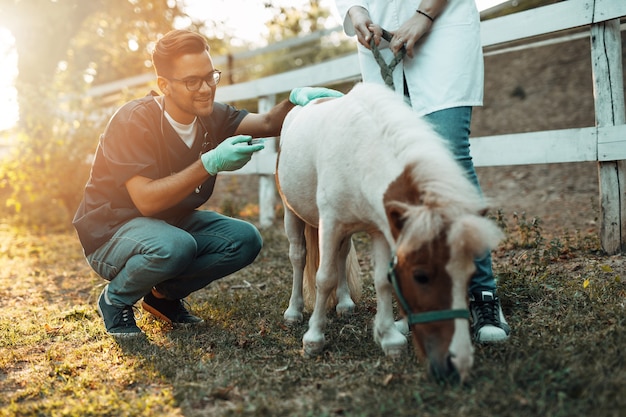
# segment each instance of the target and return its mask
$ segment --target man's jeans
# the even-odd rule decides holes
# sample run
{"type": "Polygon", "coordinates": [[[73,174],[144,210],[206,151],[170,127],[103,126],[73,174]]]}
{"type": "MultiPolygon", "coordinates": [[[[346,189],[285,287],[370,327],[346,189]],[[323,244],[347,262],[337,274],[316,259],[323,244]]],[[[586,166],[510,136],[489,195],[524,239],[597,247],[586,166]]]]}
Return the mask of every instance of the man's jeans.
{"type": "MultiPolygon", "coordinates": [[[[470,154],[470,144],[469,140],[472,111],[472,107],[456,107],[434,112],[424,116],[424,119],[429,122],[440,135],[447,140],[454,155],[465,171],[467,176],[476,186],[482,195],[482,193],[470,154]]],[[[492,264],[491,255],[488,253],[485,257],[475,260],[476,271],[470,282],[469,288],[471,292],[486,290],[491,291],[495,291],[496,285],[492,269],[492,264]]]]}
{"type": "Polygon", "coordinates": [[[262,248],[262,239],[258,230],[251,224],[240,220],[227,217],[211,211],[203,211],[199,210],[169,223],[158,219],[143,217],[136,218],[123,225],[108,242],[87,257],[88,262],[99,275],[109,281],[109,297],[114,305],[132,305],[155,287],[162,294],[171,299],[181,299],[206,286],[213,281],[228,275],[252,263],[262,248]]]}

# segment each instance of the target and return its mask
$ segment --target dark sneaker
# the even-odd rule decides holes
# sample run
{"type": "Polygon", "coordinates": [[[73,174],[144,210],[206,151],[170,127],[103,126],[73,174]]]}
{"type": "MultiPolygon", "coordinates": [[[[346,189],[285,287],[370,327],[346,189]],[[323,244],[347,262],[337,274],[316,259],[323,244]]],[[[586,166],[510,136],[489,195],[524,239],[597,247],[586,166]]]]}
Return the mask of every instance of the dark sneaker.
{"type": "Polygon", "coordinates": [[[192,315],[185,307],[182,300],[171,300],[156,297],[153,292],[152,292],[143,297],[142,307],[147,311],[157,317],[173,325],[195,325],[205,322],[202,318],[192,315]]]}
{"type": "Polygon", "coordinates": [[[99,314],[100,314],[104,321],[107,333],[115,337],[134,337],[141,336],[143,333],[140,328],[136,324],[132,306],[125,306],[121,307],[113,305],[109,299],[108,294],[108,284],[103,290],[99,297],[97,306],[99,314]]]}
{"type": "Polygon", "coordinates": [[[500,304],[499,298],[491,291],[481,291],[470,294],[470,311],[472,318],[472,327],[474,340],[479,343],[504,341],[509,338],[510,328],[504,317],[500,304]]]}

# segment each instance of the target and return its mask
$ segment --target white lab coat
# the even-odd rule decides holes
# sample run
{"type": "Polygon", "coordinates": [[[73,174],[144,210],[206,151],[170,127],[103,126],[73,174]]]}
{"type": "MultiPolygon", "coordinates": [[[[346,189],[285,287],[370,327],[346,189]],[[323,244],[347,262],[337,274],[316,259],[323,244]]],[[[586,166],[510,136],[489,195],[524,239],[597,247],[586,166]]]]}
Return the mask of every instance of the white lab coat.
{"type": "MultiPolygon", "coordinates": [[[[444,109],[461,106],[482,106],[484,81],[484,68],[480,34],[480,19],[474,0],[449,0],[441,15],[437,16],[430,30],[416,46],[415,56],[412,60],[407,57],[395,68],[393,76],[396,93],[402,95],[404,91],[403,84],[403,72],[405,75],[412,106],[418,114],[423,115],[444,109]]],[[[352,6],[361,6],[368,10],[373,22],[392,32],[398,29],[418,8],[420,0],[335,0],[338,11],[344,20],[343,24],[346,34],[352,37],[355,33],[352,23],[347,13],[352,6]]],[[[363,82],[383,83],[379,67],[370,50],[358,44],[358,52],[363,82]]],[[[382,41],[379,47],[386,62],[390,62],[393,56],[386,41],[382,41]]]]}

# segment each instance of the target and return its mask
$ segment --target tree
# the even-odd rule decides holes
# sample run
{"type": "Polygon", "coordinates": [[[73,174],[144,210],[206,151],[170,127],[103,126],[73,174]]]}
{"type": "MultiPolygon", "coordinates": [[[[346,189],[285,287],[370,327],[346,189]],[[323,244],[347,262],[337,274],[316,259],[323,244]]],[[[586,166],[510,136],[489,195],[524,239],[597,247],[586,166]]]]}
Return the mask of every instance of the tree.
{"type": "Polygon", "coordinates": [[[18,58],[18,76],[16,81],[21,126],[29,129],[31,123],[35,123],[43,105],[48,103],[50,109],[55,109],[58,97],[55,92],[47,101],[45,93],[57,90],[64,93],[82,91],[92,83],[104,82],[135,74],[146,69],[144,62],[149,59],[148,48],[158,34],[162,34],[171,29],[175,18],[184,15],[175,1],[127,0],[21,0],[0,0],[0,24],[8,28],[14,36],[18,58]]]}

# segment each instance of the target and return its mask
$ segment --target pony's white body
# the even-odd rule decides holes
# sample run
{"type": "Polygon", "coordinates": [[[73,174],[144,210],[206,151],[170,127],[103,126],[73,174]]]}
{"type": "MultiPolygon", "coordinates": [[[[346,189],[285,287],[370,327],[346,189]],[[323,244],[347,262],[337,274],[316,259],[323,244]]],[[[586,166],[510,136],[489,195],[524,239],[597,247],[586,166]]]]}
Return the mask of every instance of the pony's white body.
{"type": "MultiPolygon", "coordinates": [[[[357,84],[350,93],[338,99],[316,102],[292,110],[284,121],[277,170],[277,181],[285,209],[285,229],[290,242],[290,256],[294,269],[292,296],[284,318],[289,322],[302,321],[303,298],[302,283],[307,242],[303,231],[305,227],[319,229],[319,267],[317,271],[315,305],[303,343],[305,354],[315,354],[321,350],[325,342],[326,303],[333,290],[337,289],[338,313],[349,312],[353,307],[346,280],[346,261],[351,248],[351,234],[365,230],[371,236],[375,287],[377,294],[377,311],[374,323],[374,337],[387,355],[397,356],[405,351],[407,340],[401,326],[395,325],[392,304],[393,289],[387,277],[391,254],[413,245],[419,248],[435,238],[455,218],[484,210],[484,203],[473,185],[466,179],[442,141],[429,126],[387,88],[371,84],[357,84]],[[397,199],[393,190],[407,171],[419,185],[419,204],[400,201],[403,218],[416,220],[410,232],[394,231],[389,210],[397,199]]],[[[452,278],[451,308],[467,308],[467,282],[473,270],[474,252],[489,249],[494,239],[477,249],[455,251],[454,242],[447,242],[455,255],[446,267],[452,278]]],[[[472,349],[467,320],[456,319],[454,334],[448,347],[454,356],[454,364],[462,374],[468,370],[472,361],[472,349]]]]}

